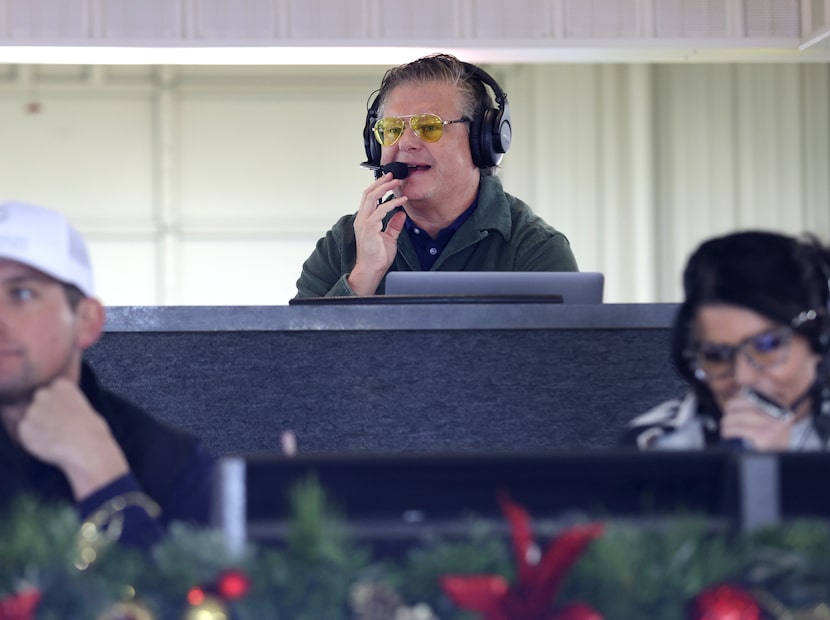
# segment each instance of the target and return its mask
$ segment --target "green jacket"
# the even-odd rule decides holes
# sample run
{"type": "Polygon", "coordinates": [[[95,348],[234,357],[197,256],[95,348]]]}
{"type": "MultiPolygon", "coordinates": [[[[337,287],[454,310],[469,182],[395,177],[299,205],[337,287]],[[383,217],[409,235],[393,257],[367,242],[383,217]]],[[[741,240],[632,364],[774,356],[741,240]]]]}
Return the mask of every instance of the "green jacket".
{"type": "MultiPolygon", "coordinates": [[[[567,238],[534,214],[526,203],[504,192],[500,180],[493,176],[482,176],[479,188],[479,200],[477,208],[453,236],[431,269],[445,271],[577,271],[578,267],[567,238]]],[[[346,296],[354,294],[345,280],[356,261],[356,244],[353,225],[355,214],[343,217],[319,240],[313,253],[304,263],[301,275],[297,282],[298,297],[346,296]]],[[[421,271],[420,264],[408,235],[404,229],[398,240],[398,253],[389,271],[421,271]]],[[[385,291],[385,278],[376,290],[379,295],[385,291]]]]}

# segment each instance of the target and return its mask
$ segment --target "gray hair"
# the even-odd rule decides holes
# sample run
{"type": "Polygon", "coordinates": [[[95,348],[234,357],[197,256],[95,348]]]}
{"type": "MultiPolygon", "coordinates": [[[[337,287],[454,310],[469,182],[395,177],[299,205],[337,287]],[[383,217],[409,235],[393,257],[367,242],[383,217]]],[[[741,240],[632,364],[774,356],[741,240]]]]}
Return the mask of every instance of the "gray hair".
{"type": "MultiPolygon", "coordinates": [[[[433,54],[390,69],[385,73],[378,92],[376,108],[380,117],[390,92],[395,88],[405,84],[423,84],[433,82],[449,84],[456,87],[460,95],[459,108],[463,117],[471,121],[482,115],[486,109],[494,107],[494,103],[483,82],[474,75],[475,67],[449,54],[433,54]]],[[[492,174],[493,168],[481,168],[484,174],[492,174]]]]}

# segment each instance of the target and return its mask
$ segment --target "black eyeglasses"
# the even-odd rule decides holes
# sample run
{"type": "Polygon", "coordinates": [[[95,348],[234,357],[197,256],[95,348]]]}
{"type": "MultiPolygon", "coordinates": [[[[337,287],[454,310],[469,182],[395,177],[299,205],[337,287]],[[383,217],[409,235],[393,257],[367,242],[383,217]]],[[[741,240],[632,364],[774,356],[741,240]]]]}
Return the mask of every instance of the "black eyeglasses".
{"type": "Polygon", "coordinates": [[[398,117],[386,117],[378,119],[374,125],[373,130],[376,140],[382,145],[388,147],[397,143],[403,134],[407,124],[418,138],[425,142],[433,143],[438,141],[443,135],[445,125],[468,122],[466,118],[446,121],[435,114],[427,113],[398,117]]]}
{"type": "Polygon", "coordinates": [[[719,380],[729,377],[734,373],[735,361],[738,354],[742,354],[752,367],[758,370],[770,368],[782,363],[787,359],[793,332],[789,326],[783,325],[748,337],[735,345],[729,345],[700,341],[695,344],[687,356],[692,369],[699,380],[708,381],[719,380]]]}

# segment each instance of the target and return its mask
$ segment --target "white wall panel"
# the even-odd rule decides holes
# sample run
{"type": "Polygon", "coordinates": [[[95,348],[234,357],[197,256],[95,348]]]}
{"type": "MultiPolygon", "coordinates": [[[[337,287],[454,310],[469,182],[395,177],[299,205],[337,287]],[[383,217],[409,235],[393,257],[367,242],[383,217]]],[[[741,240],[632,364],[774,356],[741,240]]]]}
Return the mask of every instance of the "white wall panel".
{"type": "Polygon", "coordinates": [[[316,238],[299,239],[273,238],[231,238],[222,240],[186,238],[181,245],[183,274],[182,284],[177,303],[188,305],[285,305],[296,293],[296,283],[303,262],[313,249],[316,238]]]}
{"type": "Polygon", "coordinates": [[[803,166],[803,151],[804,137],[801,133],[803,107],[806,103],[799,85],[799,72],[795,70],[781,71],[779,67],[744,67],[736,67],[736,91],[735,96],[738,151],[741,155],[737,176],[740,190],[736,200],[739,226],[755,225],[795,232],[803,231],[806,223],[799,205],[804,205],[803,166]]]}
{"type": "MultiPolygon", "coordinates": [[[[306,39],[364,39],[368,36],[367,25],[371,15],[365,8],[365,3],[358,0],[347,2],[333,2],[329,0],[287,0],[289,36],[293,38],[306,39]]],[[[394,4],[398,0],[387,0],[382,4],[387,7],[394,4]]],[[[425,13],[429,11],[428,3],[424,8],[425,13]]]]}
{"type": "Polygon", "coordinates": [[[597,242],[602,230],[600,203],[602,189],[597,182],[598,178],[600,101],[596,95],[599,68],[588,66],[560,65],[535,65],[523,67],[516,75],[498,79],[508,94],[514,119],[514,134],[510,152],[505,158],[502,176],[506,190],[528,202],[535,211],[569,238],[582,270],[597,270],[604,260],[603,244],[597,242]]]}
{"type": "Polygon", "coordinates": [[[745,13],[746,17],[746,34],[751,37],[774,37],[779,36],[796,37],[800,36],[799,9],[799,0],[751,0],[746,3],[745,13]]]}
{"type": "Polygon", "coordinates": [[[629,38],[638,36],[642,30],[640,26],[640,20],[639,3],[635,0],[565,0],[564,14],[567,25],[565,29],[566,36],[576,38],[629,38]]]}
{"type": "Polygon", "coordinates": [[[484,38],[550,38],[554,30],[551,21],[551,5],[549,1],[529,0],[479,0],[472,5],[472,30],[474,36],[484,38]]]}
{"type": "Polygon", "coordinates": [[[138,227],[144,229],[154,226],[152,118],[150,101],[144,95],[117,97],[81,89],[73,93],[41,91],[37,99],[41,106],[40,113],[26,114],[26,90],[0,93],[0,183],[4,195],[46,204],[66,211],[88,228],[113,227],[138,227]]]}
{"type": "Polygon", "coordinates": [[[738,193],[737,167],[740,160],[735,139],[735,79],[733,66],[698,66],[658,67],[656,71],[655,111],[656,163],[655,172],[657,192],[656,201],[658,262],[655,266],[659,300],[680,300],[680,272],[687,256],[699,241],[709,235],[722,233],[737,226],[736,201],[738,193]]]}
{"type": "Polygon", "coordinates": [[[239,0],[0,0],[0,62],[39,64],[226,64],[238,66],[272,64],[392,64],[405,61],[406,49],[454,50],[477,62],[511,63],[520,62],[669,62],[693,58],[719,62],[830,62],[830,46],[822,42],[827,35],[828,0],[419,0],[239,0]]]}
{"type": "Polygon", "coordinates": [[[379,3],[381,29],[380,36],[385,39],[393,41],[418,39],[432,41],[457,37],[461,34],[458,3],[448,3],[444,0],[420,0],[416,3],[406,0],[384,0],[379,3]]]}
{"type": "Polygon", "coordinates": [[[830,21],[830,12],[827,8],[827,0],[809,0],[809,28],[807,34],[824,26],[827,26],[830,21]]]}
{"type": "Polygon", "coordinates": [[[726,37],[728,33],[728,19],[730,4],[717,0],[664,0],[655,3],[656,29],[659,37],[726,37]]]}
{"type": "Polygon", "coordinates": [[[163,277],[159,272],[157,244],[151,235],[117,235],[111,234],[87,234],[90,255],[95,271],[95,285],[97,294],[106,306],[156,305],[165,303],[160,288],[163,277]]]}
{"type": "Polygon", "coordinates": [[[540,215],[569,238],[582,270],[603,271],[607,276],[607,299],[654,299],[652,275],[643,277],[643,267],[651,269],[651,222],[653,218],[653,153],[650,112],[652,104],[650,70],[644,67],[621,65],[586,66],[576,65],[527,66],[511,74],[502,83],[510,98],[514,119],[514,140],[502,174],[506,189],[527,201],[540,215]]]}
{"type": "Polygon", "coordinates": [[[370,172],[358,166],[365,158],[361,133],[369,90],[344,89],[336,92],[320,84],[303,94],[272,91],[266,93],[237,95],[231,92],[183,93],[180,100],[180,133],[177,141],[181,156],[181,212],[185,227],[231,230],[248,229],[320,231],[320,221],[332,223],[337,217],[356,208],[363,189],[373,179],[370,172]]]}
{"type": "MultiPolygon", "coordinates": [[[[284,303],[291,295],[302,262],[338,216],[354,211],[371,174],[357,165],[364,159],[361,135],[367,100],[382,76],[383,68],[299,67],[244,69],[201,67],[134,68],[42,67],[35,71],[0,67],[0,199],[25,199],[62,209],[92,238],[104,299],[111,304],[235,304],[284,303]],[[40,114],[25,113],[30,100],[42,103],[40,114]]],[[[514,141],[501,173],[506,188],[570,238],[581,268],[606,272],[609,302],[676,301],[680,296],[680,272],[687,255],[703,238],[740,227],[764,227],[795,233],[809,230],[830,242],[830,65],[595,65],[533,64],[487,66],[509,95],[514,123],[514,141]]]]}
{"type": "MultiPolygon", "coordinates": [[[[702,39],[742,38],[798,37],[801,0],[422,0],[416,4],[408,0],[199,0],[0,0],[0,15],[7,16],[10,27],[7,35],[14,39],[65,40],[75,45],[100,39],[128,44],[138,39],[166,44],[186,43],[195,40],[262,42],[266,40],[373,40],[375,44],[397,38],[448,43],[469,36],[518,42],[528,38],[577,38],[626,39],[651,36],[655,33],[644,25],[653,23],[660,38],[695,37],[702,39]],[[731,15],[745,15],[745,24],[730,23],[731,15]],[[564,20],[561,26],[550,28],[553,15],[564,20]]],[[[802,0],[808,4],[812,24],[824,24],[825,0],[802,0]]]]}
{"type": "Polygon", "coordinates": [[[278,33],[277,20],[274,3],[270,0],[196,0],[195,37],[204,40],[220,40],[224,39],[239,40],[272,38],[278,33]]]}
{"type": "MultiPolygon", "coordinates": [[[[826,88],[821,98],[812,96],[817,91],[804,88],[802,68],[774,66],[701,66],[693,67],[658,67],[658,178],[662,262],[658,271],[660,299],[679,299],[679,272],[688,253],[704,237],[738,228],[767,228],[795,234],[813,232],[830,241],[830,228],[827,224],[827,171],[830,164],[826,147],[828,136],[826,114],[826,88]],[[804,148],[813,145],[811,165],[804,163],[804,148]],[[817,120],[815,125],[807,130],[804,115],[817,120]]],[[[820,72],[826,84],[827,66],[820,72]]]]}
{"type": "Polygon", "coordinates": [[[185,33],[183,8],[180,3],[167,0],[144,0],[139,4],[129,0],[102,0],[100,13],[93,12],[100,22],[98,36],[109,41],[157,40],[165,41],[169,44],[173,41],[181,39],[185,33]]]}
{"type": "Polygon", "coordinates": [[[800,89],[804,100],[801,132],[804,148],[802,173],[804,181],[804,200],[801,206],[806,230],[822,235],[827,239],[830,235],[830,112],[830,73],[825,66],[809,66],[799,67],[800,89]]]}
{"type": "Polygon", "coordinates": [[[6,0],[8,4],[8,34],[11,38],[24,40],[29,39],[72,38],[76,40],[83,40],[90,36],[89,3],[85,0],[6,0]]]}

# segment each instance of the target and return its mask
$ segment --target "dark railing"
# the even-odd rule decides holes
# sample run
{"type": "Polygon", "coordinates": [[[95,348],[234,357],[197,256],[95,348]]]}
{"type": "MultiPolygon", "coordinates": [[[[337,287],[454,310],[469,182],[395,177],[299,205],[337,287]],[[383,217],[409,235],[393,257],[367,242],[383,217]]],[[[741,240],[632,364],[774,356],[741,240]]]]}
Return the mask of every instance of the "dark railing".
{"type": "Polygon", "coordinates": [[[704,515],[716,526],[749,530],[799,517],[830,517],[830,498],[821,489],[830,466],[830,455],[818,453],[762,453],[725,451],[647,452],[611,450],[574,453],[405,456],[378,455],[305,457],[223,458],[217,485],[215,520],[231,541],[278,539],[290,512],[289,491],[299,483],[311,479],[319,483],[329,500],[340,509],[356,533],[374,540],[412,540],[428,534],[452,535],[464,530],[470,517],[490,523],[503,522],[497,497],[503,492],[528,509],[540,522],[584,520],[623,520],[650,523],[666,517],[704,515]]]}

